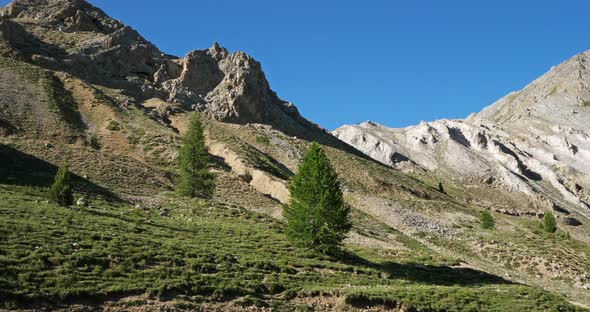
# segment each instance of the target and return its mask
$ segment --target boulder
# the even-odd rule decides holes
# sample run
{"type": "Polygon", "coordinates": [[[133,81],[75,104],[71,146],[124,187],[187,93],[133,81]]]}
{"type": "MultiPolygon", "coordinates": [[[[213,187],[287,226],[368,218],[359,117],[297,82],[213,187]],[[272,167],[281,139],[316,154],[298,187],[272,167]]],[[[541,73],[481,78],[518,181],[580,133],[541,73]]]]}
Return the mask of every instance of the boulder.
{"type": "Polygon", "coordinates": [[[88,199],[84,196],[83,196],[79,198],[76,203],[77,206],[86,207],[89,205],[88,199]]]}

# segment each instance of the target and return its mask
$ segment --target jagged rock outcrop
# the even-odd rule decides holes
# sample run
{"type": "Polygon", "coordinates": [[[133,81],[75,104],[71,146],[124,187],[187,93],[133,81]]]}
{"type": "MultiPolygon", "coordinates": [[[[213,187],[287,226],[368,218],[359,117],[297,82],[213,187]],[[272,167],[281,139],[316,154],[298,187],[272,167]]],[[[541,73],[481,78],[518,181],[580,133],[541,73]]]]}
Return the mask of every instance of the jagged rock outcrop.
{"type": "Polygon", "coordinates": [[[75,55],[79,62],[88,64],[91,68],[92,75],[103,77],[109,76],[116,78],[122,78],[135,76],[140,77],[142,81],[147,77],[153,76],[157,69],[157,64],[163,64],[165,60],[162,53],[153,45],[141,37],[136,31],[129,27],[123,27],[115,32],[89,40],[80,44],[79,54],[75,55]]]}
{"type": "Polygon", "coordinates": [[[243,52],[230,53],[216,42],[209,49],[192,51],[182,58],[165,54],[131,28],[109,17],[101,10],[82,0],[15,0],[1,10],[0,28],[2,41],[8,49],[4,54],[11,53],[32,64],[52,70],[64,71],[97,85],[121,90],[121,94],[137,105],[149,99],[154,98],[177,104],[185,110],[199,110],[220,121],[245,124],[257,123],[270,125],[290,135],[317,140],[326,144],[346,146],[324,130],[300,116],[294,105],[280,99],[271,89],[259,62],[243,52]],[[73,44],[71,40],[57,40],[64,35],[75,40],[73,44]]]}
{"type": "MultiPolygon", "coordinates": [[[[178,78],[180,85],[196,92],[206,94],[215,88],[224,78],[224,73],[219,66],[219,62],[228,57],[229,53],[226,49],[221,47],[215,42],[213,46],[206,50],[196,50],[188,53],[182,61],[182,70],[178,78]]],[[[173,69],[171,73],[168,74],[175,78],[176,76],[173,69]]]]}
{"type": "Polygon", "coordinates": [[[101,10],[82,0],[14,0],[0,11],[2,17],[15,19],[32,20],[45,26],[55,27],[62,31],[95,31],[105,33],[110,33],[123,27],[121,23],[109,17],[101,10]]]}
{"type": "Polygon", "coordinates": [[[468,183],[495,189],[503,193],[519,194],[524,197],[523,206],[537,203],[540,209],[548,210],[555,206],[564,206],[590,218],[589,195],[587,191],[590,186],[590,134],[587,129],[590,121],[590,52],[580,54],[555,67],[520,91],[512,93],[477,114],[473,114],[464,120],[439,120],[401,129],[392,129],[370,122],[352,126],[344,126],[332,132],[339,138],[352,145],[378,161],[404,170],[411,164],[436,174],[443,179],[459,180],[468,183]]]}

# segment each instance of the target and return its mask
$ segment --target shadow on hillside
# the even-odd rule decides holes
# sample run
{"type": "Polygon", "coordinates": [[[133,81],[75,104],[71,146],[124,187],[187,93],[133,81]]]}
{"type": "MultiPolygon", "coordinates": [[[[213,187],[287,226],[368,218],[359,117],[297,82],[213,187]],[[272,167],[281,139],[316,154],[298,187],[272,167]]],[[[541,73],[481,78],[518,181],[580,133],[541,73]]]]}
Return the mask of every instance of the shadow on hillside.
{"type": "Polygon", "coordinates": [[[246,143],[247,147],[245,151],[245,155],[248,159],[253,160],[253,165],[259,169],[267,172],[281,179],[289,180],[294,174],[290,169],[267,153],[251,145],[246,143]]]}
{"type": "MultiPolygon", "coordinates": [[[[48,187],[52,184],[58,169],[58,167],[46,161],[3,144],[0,144],[0,184],[43,187],[48,187]]],[[[106,199],[118,201],[122,200],[117,195],[107,189],[73,173],[71,173],[73,187],[76,191],[101,196],[106,199]]]]}
{"type": "Polygon", "coordinates": [[[344,255],[346,263],[364,266],[388,274],[390,279],[402,279],[419,283],[446,286],[478,286],[490,284],[514,284],[512,282],[496,275],[470,268],[444,266],[428,265],[413,263],[398,263],[390,261],[379,263],[372,262],[352,254],[344,255]]]}
{"type": "Polygon", "coordinates": [[[227,172],[231,172],[232,168],[225,162],[224,158],[217,156],[209,154],[209,157],[211,161],[211,165],[215,168],[222,171],[227,172]]]}

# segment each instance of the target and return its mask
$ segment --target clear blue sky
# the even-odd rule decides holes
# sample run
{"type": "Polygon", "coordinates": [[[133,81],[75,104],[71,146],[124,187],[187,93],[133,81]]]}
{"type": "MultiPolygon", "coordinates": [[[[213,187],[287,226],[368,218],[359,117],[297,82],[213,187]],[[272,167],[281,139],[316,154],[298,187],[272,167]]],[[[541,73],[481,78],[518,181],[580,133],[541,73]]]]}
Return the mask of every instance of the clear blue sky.
{"type": "Polygon", "coordinates": [[[216,40],[231,51],[243,50],[261,62],[272,87],[281,98],[295,103],[305,117],[329,129],[348,124],[371,120],[391,126],[398,127],[440,118],[462,118],[490,104],[507,93],[520,88],[555,65],[579,52],[590,49],[590,1],[500,0],[489,1],[461,0],[352,1],[302,0],[295,1],[263,0],[238,1],[228,0],[159,0],[90,0],[110,15],[135,28],[164,52],[181,56],[190,50],[207,48],[216,40]]]}

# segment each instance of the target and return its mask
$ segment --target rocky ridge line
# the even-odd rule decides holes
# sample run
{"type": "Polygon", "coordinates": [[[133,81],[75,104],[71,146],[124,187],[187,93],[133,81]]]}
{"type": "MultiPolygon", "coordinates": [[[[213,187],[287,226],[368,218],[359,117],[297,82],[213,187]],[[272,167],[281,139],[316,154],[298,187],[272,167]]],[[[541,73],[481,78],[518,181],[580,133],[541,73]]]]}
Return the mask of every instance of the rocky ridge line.
{"type": "Polygon", "coordinates": [[[155,112],[163,120],[167,120],[168,115],[181,111],[199,110],[220,121],[243,124],[258,123],[270,125],[290,135],[317,140],[326,144],[352,149],[333,137],[326,131],[302,117],[294,105],[279,98],[269,85],[260,63],[244,52],[230,53],[216,42],[208,49],[191,51],[181,58],[165,54],[130,27],[109,17],[101,10],[82,0],[14,0],[0,11],[0,51],[3,55],[16,58],[50,70],[64,71],[91,83],[119,90],[123,102],[139,106],[148,99],[158,98],[171,104],[162,112],[155,112]],[[63,41],[56,40],[56,38],[69,38],[63,41]]]}
{"type": "MultiPolygon", "coordinates": [[[[577,55],[552,69],[520,91],[512,93],[482,111],[463,120],[439,120],[399,129],[390,128],[371,122],[344,126],[332,131],[334,135],[384,164],[408,171],[425,170],[447,180],[481,189],[496,190],[520,200],[520,210],[555,211],[565,219],[572,212],[590,218],[590,136],[587,129],[590,119],[590,71],[587,66],[590,55],[590,51],[577,55]]],[[[484,200],[492,203],[490,208],[501,209],[494,205],[494,195],[484,200]]]]}

